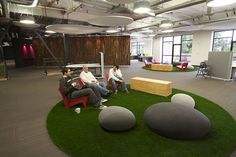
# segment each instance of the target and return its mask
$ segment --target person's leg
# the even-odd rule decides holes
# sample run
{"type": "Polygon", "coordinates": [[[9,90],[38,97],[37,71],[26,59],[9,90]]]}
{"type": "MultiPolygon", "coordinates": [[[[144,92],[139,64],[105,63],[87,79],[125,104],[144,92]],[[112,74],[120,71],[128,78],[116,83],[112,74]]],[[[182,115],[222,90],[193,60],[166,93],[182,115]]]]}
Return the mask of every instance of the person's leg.
{"type": "Polygon", "coordinates": [[[109,81],[110,84],[111,82],[114,92],[118,91],[117,90],[117,88],[115,80],[111,78],[109,81]]]}
{"type": "Polygon", "coordinates": [[[109,94],[110,91],[107,89],[105,83],[102,82],[98,84],[98,87],[102,95],[106,95],[109,94]]]}
{"type": "Polygon", "coordinates": [[[95,94],[99,99],[101,102],[101,94],[97,84],[95,83],[86,83],[86,86],[92,89],[95,94]]]}
{"type": "Polygon", "coordinates": [[[72,100],[74,98],[79,98],[83,96],[87,96],[87,95],[89,96],[89,100],[95,107],[99,107],[100,105],[100,101],[101,101],[95,94],[91,88],[84,88],[86,89],[77,90],[73,91],[71,95],[72,100]]]}
{"type": "Polygon", "coordinates": [[[99,82],[99,85],[105,88],[106,88],[106,86],[104,82],[99,82]]]}
{"type": "Polygon", "coordinates": [[[121,81],[121,85],[122,91],[126,91],[127,92],[128,91],[126,85],[125,81],[122,79],[124,78],[118,78],[122,80],[124,81],[122,83],[121,81]]]}
{"type": "Polygon", "coordinates": [[[102,95],[106,95],[110,92],[107,88],[102,86],[99,84],[98,87],[102,95]]]}

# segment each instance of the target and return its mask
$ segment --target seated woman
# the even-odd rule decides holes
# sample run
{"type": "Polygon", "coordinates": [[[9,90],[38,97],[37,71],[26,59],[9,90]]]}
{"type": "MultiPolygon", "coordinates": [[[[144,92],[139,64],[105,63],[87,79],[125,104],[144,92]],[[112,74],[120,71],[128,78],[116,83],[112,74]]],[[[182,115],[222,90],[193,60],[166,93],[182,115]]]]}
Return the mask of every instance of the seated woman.
{"type": "Polygon", "coordinates": [[[127,93],[129,93],[129,92],[127,88],[124,80],[122,76],[122,74],[120,70],[118,65],[114,65],[113,68],[112,67],[109,71],[109,76],[108,80],[110,84],[111,82],[114,92],[114,94],[117,94],[118,91],[116,83],[117,82],[121,83],[122,88],[122,92],[123,91],[127,93]]]}

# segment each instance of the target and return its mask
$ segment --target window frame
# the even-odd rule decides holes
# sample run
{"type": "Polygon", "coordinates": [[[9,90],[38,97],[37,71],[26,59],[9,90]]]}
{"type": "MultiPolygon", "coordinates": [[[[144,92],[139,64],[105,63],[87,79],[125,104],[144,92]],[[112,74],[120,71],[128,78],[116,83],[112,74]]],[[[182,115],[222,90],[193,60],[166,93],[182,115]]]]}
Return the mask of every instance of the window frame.
{"type": "Polygon", "coordinates": [[[212,52],[223,52],[221,51],[214,51],[215,45],[215,39],[231,39],[230,46],[230,50],[228,51],[232,51],[233,49],[233,45],[236,41],[236,38],[234,42],[234,33],[236,36],[236,29],[230,29],[226,30],[214,31],[213,36],[212,48],[212,52]],[[230,37],[222,37],[218,38],[220,37],[215,37],[215,34],[219,32],[226,32],[227,31],[232,31],[232,36],[230,37]]]}
{"type": "Polygon", "coordinates": [[[194,36],[191,34],[185,34],[183,35],[167,36],[163,37],[162,42],[162,57],[161,61],[163,64],[163,57],[166,56],[171,56],[171,64],[173,64],[173,62],[174,56],[177,56],[175,55],[174,54],[174,46],[176,45],[180,45],[180,59],[179,61],[181,62],[183,56],[190,57],[191,57],[191,53],[190,55],[183,55],[182,52],[182,45],[183,41],[189,41],[193,41],[193,37],[192,39],[184,40],[183,40],[183,36],[188,35],[194,36]],[[164,52],[164,43],[168,43],[166,42],[172,42],[172,50],[171,55],[165,55],[164,52]],[[174,37],[177,37],[175,36],[179,36],[181,37],[181,41],[180,44],[174,44],[174,37]],[[172,37],[172,41],[165,41],[164,38],[169,38],[167,37],[172,37]]]}

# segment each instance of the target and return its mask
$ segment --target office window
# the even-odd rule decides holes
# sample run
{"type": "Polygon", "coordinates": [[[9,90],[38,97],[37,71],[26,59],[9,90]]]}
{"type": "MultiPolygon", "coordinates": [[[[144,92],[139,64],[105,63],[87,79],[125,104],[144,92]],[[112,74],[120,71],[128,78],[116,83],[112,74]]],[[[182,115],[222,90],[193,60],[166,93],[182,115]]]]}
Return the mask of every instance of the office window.
{"type": "Polygon", "coordinates": [[[190,59],[192,52],[192,40],[193,36],[191,35],[184,35],[182,36],[182,40],[181,55],[181,61],[190,61],[190,59]]]}
{"type": "Polygon", "coordinates": [[[236,42],[236,30],[227,30],[229,31],[224,31],[214,32],[213,44],[213,48],[212,50],[217,52],[222,51],[227,51],[236,50],[234,49],[235,45],[234,43],[236,42]]]}
{"type": "Polygon", "coordinates": [[[131,56],[136,56],[140,54],[144,54],[144,43],[142,42],[132,42],[131,45],[131,51],[130,49],[131,53],[131,56]]]}
{"type": "Polygon", "coordinates": [[[162,63],[170,63],[168,64],[172,63],[172,53],[173,41],[173,37],[165,37],[164,36],[163,41],[162,47],[163,45],[162,52],[162,63]]]}
{"type": "Polygon", "coordinates": [[[192,35],[183,35],[181,36],[176,36],[168,37],[164,37],[163,40],[162,47],[163,45],[162,54],[162,63],[170,63],[184,61],[190,61],[190,59],[192,52],[192,35]]]}

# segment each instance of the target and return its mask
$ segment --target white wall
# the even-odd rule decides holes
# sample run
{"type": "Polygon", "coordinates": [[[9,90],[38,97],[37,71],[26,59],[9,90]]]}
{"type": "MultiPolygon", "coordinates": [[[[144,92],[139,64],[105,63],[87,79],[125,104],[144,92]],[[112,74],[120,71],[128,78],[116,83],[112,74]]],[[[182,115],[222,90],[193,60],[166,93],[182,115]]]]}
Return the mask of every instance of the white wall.
{"type": "MultiPolygon", "coordinates": [[[[194,65],[199,65],[201,61],[208,60],[208,54],[212,49],[212,31],[198,31],[193,33],[192,51],[191,63],[194,65]]],[[[152,54],[153,58],[158,59],[156,60],[161,61],[162,47],[162,38],[160,37],[155,37],[154,39],[153,37],[152,51],[153,49],[152,54]]]]}
{"type": "Polygon", "coordinates": [[[208,54],[210,50],[211,52],[212,46],[212,31],[198,31],[193,33],[192,51],[191,63],[194,65],[199,65],[201,61],[208,60],[208,54]]]}
{"type": "Polygon", "coordinates": [[[153,38],[152,51],[153,49],[152,54],[153,58],[160,62],[161,62],[162,57],[161,59],[162,47],[162,42],[161,37],[155,37],[153,38]]]}
{"type": "Polygon", "coordinates": [[[152,56],[152,39],[151,38],[149,39],[145,39],[143,40],[144,44],[144,52],[145,56],[152,56]]]}

